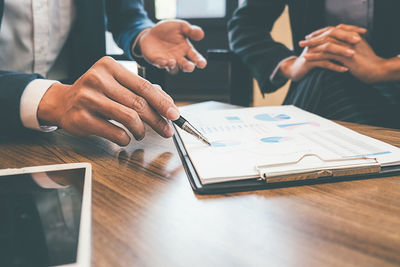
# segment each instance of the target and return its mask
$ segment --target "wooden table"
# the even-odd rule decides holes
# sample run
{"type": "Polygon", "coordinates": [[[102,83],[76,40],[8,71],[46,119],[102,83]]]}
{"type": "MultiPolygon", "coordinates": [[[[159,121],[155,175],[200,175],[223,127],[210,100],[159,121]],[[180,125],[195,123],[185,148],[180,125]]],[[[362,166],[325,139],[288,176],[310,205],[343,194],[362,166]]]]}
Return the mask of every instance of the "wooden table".
{"type": "MultiPolygon", "coordinates": [[[[162,139],[149,129],[145,139],[123,148],[97,137],[75,138],[61,131],[49,134],[40,134],[31,138],[1,139],[0,144],[0,168],[79,162],[90,162],[93,167],[93,266],[396,266],[400,265],[400,177],[373,179],[221,195],[201,196],[193,194],[172,140],[162,139]]],[[[355,130],[400,147],[400,131],[350,124],[344,124],[355,130]]]]}

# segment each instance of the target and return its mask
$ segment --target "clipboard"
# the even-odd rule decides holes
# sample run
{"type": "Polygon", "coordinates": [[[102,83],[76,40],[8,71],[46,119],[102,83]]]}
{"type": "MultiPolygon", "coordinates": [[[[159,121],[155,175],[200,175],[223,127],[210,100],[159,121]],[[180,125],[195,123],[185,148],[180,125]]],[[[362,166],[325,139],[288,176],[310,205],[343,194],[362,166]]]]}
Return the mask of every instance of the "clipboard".
{"type": "MultiPolygon", "coordinates": [[[[175,134],[173,139],[193,191],[199,194],[216,194],[260,190],[286,187],[308,185],[338,182],[349,180],[355,180],[385,177],[400,175],[400,165],[388,166],[383,167],[375,158],[367,157],[332,159],[326,160],[315,154],[307,154],[300,157],[297,161],[274,164],[268,164],[255,166],[260,177],[252,179],[239,180],[207,184],[203,184],[194,167],[179,135],[176,128],[174,127],[175,134]],[[329,167],[317,170],[313,169],[303,170],[300,172],[293,172],[281,173],[268,171],[276,167],[283,167],[286,165],[296,164],[307,157],[317,157],[322,161],[329,162],[342,161],[343,164],[333,167],[329,167]],[[354,160],[362,161],[362,163],[352,164],[354,160]]],[[[221,104],[224,110],[228,107],[237,108],[237,106],[228,106],[225,104],[221,104]]],[[[201,111],[201,106],[207,106],[206,103],[197,104],[201,111]]],[[[217,107],[216,102],[212,102],[212,107],[217,107]]]]}

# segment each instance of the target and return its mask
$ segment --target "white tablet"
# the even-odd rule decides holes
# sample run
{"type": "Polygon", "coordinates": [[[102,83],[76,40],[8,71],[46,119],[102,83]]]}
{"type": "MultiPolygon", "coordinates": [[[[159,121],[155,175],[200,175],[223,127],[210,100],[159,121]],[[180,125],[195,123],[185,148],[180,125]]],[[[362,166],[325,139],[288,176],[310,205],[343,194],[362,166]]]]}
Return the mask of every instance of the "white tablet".
{"type": "Polygon", "coordinates": [[[0,266],[90,266],[91,254],[90,244],[91,238],[91,165],[87,163],[78,163],[76,164],[67,164],[0,170],[0,266]]]}

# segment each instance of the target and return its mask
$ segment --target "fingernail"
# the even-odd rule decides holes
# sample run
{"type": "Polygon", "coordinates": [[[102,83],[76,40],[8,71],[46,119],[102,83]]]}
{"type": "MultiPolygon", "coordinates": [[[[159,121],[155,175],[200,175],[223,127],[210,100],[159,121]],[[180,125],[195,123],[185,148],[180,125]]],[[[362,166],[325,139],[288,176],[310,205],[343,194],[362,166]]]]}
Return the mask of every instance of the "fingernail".
{"type": "Polygon", "coordinates": [[[171,137],[173,134],[174,133],[171,125],[169,124],[167,124],[164,129],[164,133],[166,137],[171,137]]]}
{"type": "Polygon", "coordinates": [[[197,65],[199,68],[204,69],[206,67],[207,63],[207,61],[203,58],[201,59],[200,59],[197,65]]]}
{"type": "Polygon", "coordinates": [[[357,36],[353,36],[353,40],[356,41],[360,41],[361,39],[361,38],[357,36]]]}
{"type": "Polygon", "coordinates": [[[347,52],[346,53],[350,56],[354,55],[355,52],[353,50],[349,49],[345,51],[347,52]]]}
{"type": "Polygon", "coordinates": [[[176,108],[170,107],[167,111],[167,115],[166,113],[167,119],[173,120],[177,120],[178,119],[180,115],[178,110],[176,108]]]}
{"type": "Polygon", "coordinates": [[[345,67],[343,67],[340,69],[344,72],[348,71],[349,69],[345,67]]]}

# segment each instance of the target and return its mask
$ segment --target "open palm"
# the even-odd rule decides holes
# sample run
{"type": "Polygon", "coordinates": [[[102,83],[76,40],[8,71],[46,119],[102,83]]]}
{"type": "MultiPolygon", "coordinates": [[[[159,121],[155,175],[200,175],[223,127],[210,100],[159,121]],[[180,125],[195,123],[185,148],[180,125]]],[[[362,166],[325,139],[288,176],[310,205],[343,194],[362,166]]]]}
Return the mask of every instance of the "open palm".
{"type": "Polygon", "coordinates": [[[164,68],[173,73],[177,73],[180,69],[185,72],[190,72],[194,71],[195,67],[201,68],[205,68],[207,63],[203,56],[195,49],[189,40],[189,38],[196,41],[203,39],[204,33],[202,29],[196,26],[191,25],[185,21],[177,20],[172,20],[168,21],[164,21],[157,24],[153,27],[141,37],[139,45],[144,58],[150,63],[160,68],[164,68]]]}

